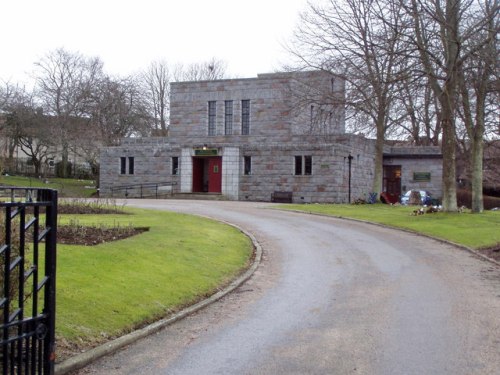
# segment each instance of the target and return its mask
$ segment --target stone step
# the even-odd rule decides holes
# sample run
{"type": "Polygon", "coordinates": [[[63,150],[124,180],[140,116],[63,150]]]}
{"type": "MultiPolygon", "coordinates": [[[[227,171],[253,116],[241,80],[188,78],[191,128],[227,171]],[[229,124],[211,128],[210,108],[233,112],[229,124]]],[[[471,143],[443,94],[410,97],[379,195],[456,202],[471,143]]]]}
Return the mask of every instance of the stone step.
{"type": "Polygon", "coordinates": [[[228,200],[227,197],[219,193],[175,193],[164,198],[173,199],[177,199],[198,200],[228,200]]]}

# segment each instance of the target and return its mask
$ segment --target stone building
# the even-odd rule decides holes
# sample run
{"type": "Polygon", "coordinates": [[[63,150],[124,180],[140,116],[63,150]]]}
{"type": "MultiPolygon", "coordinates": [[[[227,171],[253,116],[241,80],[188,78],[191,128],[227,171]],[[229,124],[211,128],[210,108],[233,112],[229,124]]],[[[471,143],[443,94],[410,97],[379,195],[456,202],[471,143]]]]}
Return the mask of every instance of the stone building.
{"type": "MultiPolygon", "coordinates": [[[[291,192],[292,202],[347,202],[351,199],[366,198],[371,189],[374,166],[374,141],[359,135],[345,133],[344,86],[343,78],[323,72],[260,74],[257,78],[171,83],[169,136],[164,138],[128,138],[118,147],[109,147],[101,150],[100,196],[145,196],[147,189],[175,194],[213,194],[232,200],[270,201],[274,192],[291,192]]],[[[417,186],[440,194],[440,151],[429,149],[421,156],[418,148],[408,148],[403,151],[388,147],[386,155],[387,165],[384,181],[385,189],[401,193],[402,184],[408,189],[417,186]]]]}

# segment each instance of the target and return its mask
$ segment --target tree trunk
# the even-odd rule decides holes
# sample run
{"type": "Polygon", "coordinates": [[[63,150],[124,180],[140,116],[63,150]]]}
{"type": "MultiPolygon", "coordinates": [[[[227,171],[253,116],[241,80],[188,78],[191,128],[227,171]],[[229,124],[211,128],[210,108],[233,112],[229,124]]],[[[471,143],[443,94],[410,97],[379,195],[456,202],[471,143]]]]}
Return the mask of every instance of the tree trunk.
{"type": "Polygon", "coordinates": [[[383,150],[384,146],[385,134],[383,123],[381,125],[377,125],[376,143],[375,144],[374,176],[372,184],[372,192],[377,194],[377,199],[382,191],[383,179],[383,150]]]}
{"type": "Polygon", "coordinates": [[[472,172],[471,176],[472,188],[472,213],[482,213],[484,208],[483,201],[483,140],[481,139],[474,138],[472,146],[472,172]]]}
{"type": "Polygon", "coordinates": [[[442,123],[443,127],[443,141],[442,145],[443,163],[443,174],[442,179],[443,189],[443,197],[442,202],[443,210],[447,212],[453,212],[457,211],[456,177],[456,154],[455,131],[453,121],[450,117],[451,111],[443,109],[443,119],[442,123]]]}
{"type": "Polygon", "coordinates": [[[61,177],[64,178],[68,178],[68,169],[69,155],[68,146],[67,144],[63,144],[63,146],[61,156],[61,177]]]}

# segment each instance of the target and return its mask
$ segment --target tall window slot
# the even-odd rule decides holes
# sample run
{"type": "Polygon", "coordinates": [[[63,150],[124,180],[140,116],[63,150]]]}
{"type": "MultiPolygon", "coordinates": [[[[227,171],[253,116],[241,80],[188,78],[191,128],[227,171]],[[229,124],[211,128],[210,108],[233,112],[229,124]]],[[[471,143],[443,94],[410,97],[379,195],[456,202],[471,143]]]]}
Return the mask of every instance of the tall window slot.
{"type": "Polygon", "coordinates": [[[134,174],[134,157],[128,157],[129,167],[128,165],[129,174],[134,174]]]}
{"type": "Polygon", "coordinates": [[[242,125],[241,134],[244,135],[249,135],[250,133],[250,100],[242,100],[241,105],[241,127],[242,125]]]}
{"type": "Polygon", "coordinates": [[[172,171],[172,175],[178,175],[179,169],[178,171],[179,163],[179,158],[177,157],[172,157],[171,161],[172,171]]]}
{"type": "Polygon", "coordinates": [[[302,156],[295,156],[295,175],[302,175],[302,156]]]}
{"type": "Polygon", "coordinates": [[[120,160],[120,174],[126,174],[126,157],[121,157],[120,160]]]}
{"type": "Polygon", "coordinates": [[[308,155],[307,155],[305,156],[304,157],[304,175],[311,175],[312,173],[312,156],[308,155]]]}
{"type": "Polygon", "coordinates": [[[215,136],[216,134],[216,101],[209,101],[208,104],[208,135],[211,136],[215,136]]]}
{"type": "Polygon", "coordinates": [[[233,129],[233,102],[232,100],[228,100],[226,101],[225,102],[225,135],[232,135],[233,129]]]}
{"type": "Polygon", "coordinates": [[[251,156],[244,156],[244,175],[251,175],[252,165],[251,160],[251,156]]]}

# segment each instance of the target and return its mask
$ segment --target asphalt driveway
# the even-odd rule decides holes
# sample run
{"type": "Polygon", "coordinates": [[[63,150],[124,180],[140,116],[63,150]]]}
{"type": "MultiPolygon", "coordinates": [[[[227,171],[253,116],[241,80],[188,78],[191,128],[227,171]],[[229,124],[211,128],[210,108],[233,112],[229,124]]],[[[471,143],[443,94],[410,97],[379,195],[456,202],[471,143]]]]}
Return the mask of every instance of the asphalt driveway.
{"type": "Polygon", "coordinates": [[[500,374],[500,268],[452,246],[419,236],[356,222],[268,209],[269,204],[241,202],[188,201],[174,200],[128,200],[129,206],[171,210],[208,216],[236,224],[253,234],[263,248],[263,261],[252,278],[234,292],[203,310],[81,370],[77,374],[383,374],[500,374]]]}

